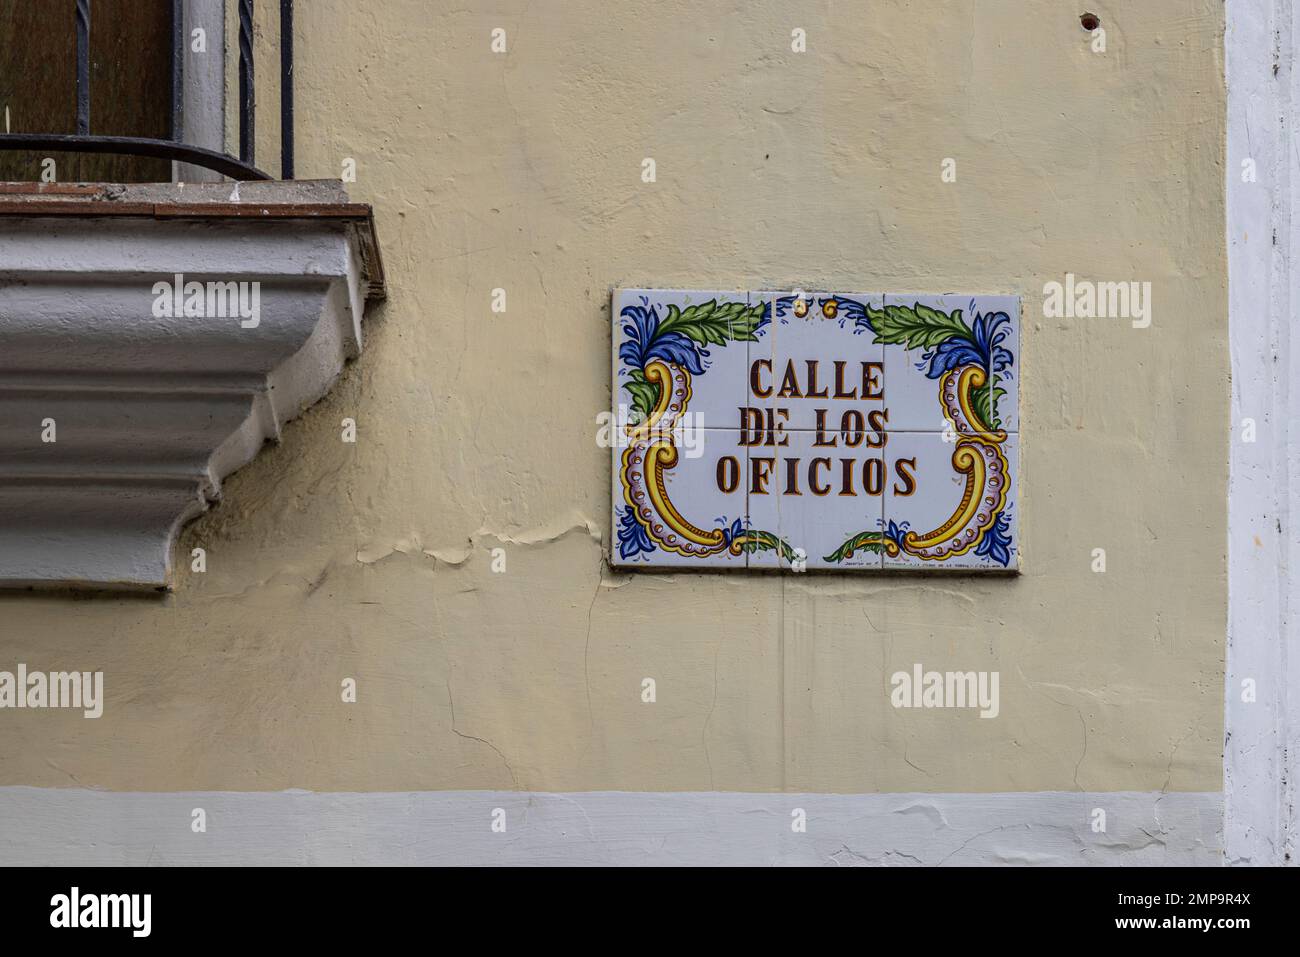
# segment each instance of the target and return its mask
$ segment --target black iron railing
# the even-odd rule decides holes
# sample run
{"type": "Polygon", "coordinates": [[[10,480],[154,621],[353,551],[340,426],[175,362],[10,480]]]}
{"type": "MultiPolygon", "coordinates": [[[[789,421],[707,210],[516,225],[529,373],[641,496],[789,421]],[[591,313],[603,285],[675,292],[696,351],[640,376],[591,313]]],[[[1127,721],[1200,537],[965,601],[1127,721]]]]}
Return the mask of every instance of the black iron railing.
{"type": "MultiPolygon", "coordinates": [[[[90,134],[90,16],[92,0],[74,0],[76,9],[76,85],[77,113],[75,134],[0,133],[0,150],[122,154],[178,161],[205,168],[237,180],[268,180],[274,177],[255,166],[255,106],[253,32],[254,0],[237,0],[239,25],[239,157],[182,142],[185,38],[182,0],[172,0],[171,114],[169,139],[90,134]]],[[[294,177],[293,16],[293,0],[279,0],[280,16],[281,178],[287,180],[294,177]]]]}

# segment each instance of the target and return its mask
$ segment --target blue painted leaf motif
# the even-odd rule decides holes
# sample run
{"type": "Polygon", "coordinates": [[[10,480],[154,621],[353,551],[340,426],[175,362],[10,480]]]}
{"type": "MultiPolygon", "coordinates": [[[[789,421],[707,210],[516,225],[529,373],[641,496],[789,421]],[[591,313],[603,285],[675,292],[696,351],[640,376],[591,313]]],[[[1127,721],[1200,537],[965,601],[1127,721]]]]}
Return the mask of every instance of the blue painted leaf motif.
{"type": "Polygon", "coordinates": [[[990,373],[1002,372],[1013,364],[1013,357],[1010,351],[1000,344],[1010,335],[1010,319],[1007,313],[999,312],[985,315],[976,315],[972,328],[973,337],[982,358],[986,371],[990,373]]]}
{"type": "Polygon", "coordinates": [[[707,367],[708,350],[696,346],[691,340],[681,333],[669,332],[659,337],[651,346],[646,354],[648,359],[660,359],[680,365],[694,375],[702,374],[707,367]]]}
{"type": "Polygon", "coordinates": [[[1009,565],[1011,540],[1009,533],[1009,518],[1004,510],[996,515],[992,526],[987,530],[974,552],[980,556],[989,558],[1005,567],[1009,565]]]}
{"type": "Polygon", "coordinates": [[[891,519],[883,529],[883,534],[886,539],[895,543],[901,548],[903,543],[903,537],[910,528],[910,523],[905,521],[900,524],[891,519]]]}
{"type": "Polygon", "coordinates": [[[955,335],[941,342],[934,348],[925,352],[916,368],[924,369],[928,378],[937,379],[950,370],[966,364],[978,364],[991,376],[1010,367],[1014,360],[1012,354],[1002,344],[1010,333],[1008,313],[999,312],[983,315],[976,313],[968,335],[955,335]]]}
{"type": "Polygon", "coordinates": [[[861,307],[861,314],[857,314],[855,309],[853,334],[857,335],[866,332],[870,332],[879,342],[879,331],[873,322],[869,309],[866,305],[854,302],[854,304],[861,307]]]}
{"type": "Polygon", "coordinates": [[[1002,372],[1010,369],[1014,362],[1014,357],[1010,350],[1000,345],[1011,333],[1009,317],[1004,313],[998,315],[1003,317],[1008,326],[991,338],[993,360],[991,369],[995,372],[1002,372]]]}
{"type": "Polygon", "coordinates": [[[621,557],[626,560],[655,551],[655,546],[648,534],[638,521],[635,514],[631,508],[620,508],[619,513],[620,517],[617,535],[619,543],[619,552],[621,557]]]}
{"type": "Polygon", "coordinates": [[[724,542],[729,546],[733,540],[745,532],[745,525],[742,519],[738,518],[731,523],[730,526],[726,526],[726,520],[724,516],[717,520],[723,525],[724,542]]]}
{"type": "Polygon", "coordinates": [[[854,325],[853,334],[858,334],[869,329],[874,332],[867,316],[867,308],[865,304],[847,297],[835,296],[822,298],[818,300],[819,307],[832,300],[835,305],[835,319],[840,328],[844,328],[847,322],[851,321],[854,325]]]}
{"type": "Polygon", "coordinates": [[[630,368],[641,369],[654,358],[678,364],[694,375],[702,374],[707,366],[708,351],[701,348],[689,338],[680,332],[658,333],[660,321],[655,307],[647,306],[626,306],[619,314],[630,321],[623,325],[623,331],[627,337],[619,349],[619,356],[630,368]]]}
{"type": "Polygon", "coordinates": [[[984,359],[977,346],[968,340],[955,336],[942,342],[934,349],[923,353],[922,362],[917,364],[918,369],[925,368],[927,378],[938,379],[945,373],[962,365],[973,364],[985,365],[984,359]]]}
{"type": "Polygon", "coordinates": [[[626,306],[619,315],[628,320],[621,328],[626,338],[619,348],[619,356],[627,366],[637,369],[643,368],[642,359],[652,340],[658,325],[658,317],[651,309],[634,306],[626,306]]]}
{"type": "Polygon", "coordinates": [[[756,334],[762,334],[757,332],[773,321],[773,305],[775,305],[775,316],[783,326],[789,322],[788,316],[792,314],[794,304],[797,297],[790,295],[763,302],[764,309],[761,320],[756,330],[756,334]]]}

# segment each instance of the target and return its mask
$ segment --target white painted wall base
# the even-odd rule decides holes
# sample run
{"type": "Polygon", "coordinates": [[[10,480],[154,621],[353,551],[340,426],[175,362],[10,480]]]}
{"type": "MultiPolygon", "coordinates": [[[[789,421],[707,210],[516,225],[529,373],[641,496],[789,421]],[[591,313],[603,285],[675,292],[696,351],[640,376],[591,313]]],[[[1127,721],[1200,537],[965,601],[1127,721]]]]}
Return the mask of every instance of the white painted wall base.
{"type": "Polygon", "coordinates": [[[866,795],[618,792],[548,793],[476,791],[372,793],[248,792],[132,793],[0,787],[0,865],[991,865],[1218,865],[1223,797],[1217,793],[1108,793],[886,794],[866,795]],[[206,834],[191,831],[193,809],[206,812],[206,834]],[[793,810],[806,811],[807,832],[792,831],[793,810]],[[1093,833],[1094,808],[1105,812],[1106,832],[1093,833]],[[504,810],[505,833],[492,831],[495,808],[504,810]]]}

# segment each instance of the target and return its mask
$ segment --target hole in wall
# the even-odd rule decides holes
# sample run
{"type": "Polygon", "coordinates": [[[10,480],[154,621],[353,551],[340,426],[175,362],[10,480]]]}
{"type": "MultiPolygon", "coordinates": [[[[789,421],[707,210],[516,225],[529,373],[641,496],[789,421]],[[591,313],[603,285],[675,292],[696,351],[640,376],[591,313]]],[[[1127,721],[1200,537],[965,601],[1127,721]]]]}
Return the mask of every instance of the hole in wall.
{"type": "Polygon", "coordinates": [[[1091,32],[1099,27],[1101,22],[1100,17],[1092,13],[1086,12],[1080,15],[1080,24],[1085,31],[1091,32]]]}

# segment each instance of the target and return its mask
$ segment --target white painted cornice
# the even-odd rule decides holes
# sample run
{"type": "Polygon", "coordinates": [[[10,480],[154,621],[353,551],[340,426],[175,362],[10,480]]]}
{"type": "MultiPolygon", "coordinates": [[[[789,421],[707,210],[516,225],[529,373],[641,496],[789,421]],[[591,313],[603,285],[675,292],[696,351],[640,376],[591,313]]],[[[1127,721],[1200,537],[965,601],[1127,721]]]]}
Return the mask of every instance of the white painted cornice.
{"type": "Polygon", "coordinates": [[[35,193],[0,187],[0,587],[168,588],[172,580],[172,551],[179,529],[220,497],[222,478],[252,459],[266,440],[278,440],[283,425],[326,394],[347,360],[360,354],[365,301],[384,293],[369,207],[349,204],[334,183],[267,183],[205,186],[69,187],[35,193]],[[258,324],[237,316],[155,316],[156,282],[174,282],[178,273],[188,282],[257,282],[258,324]],[[55,442],[43,441],[46,420],[53,420],[55,442]]]}

